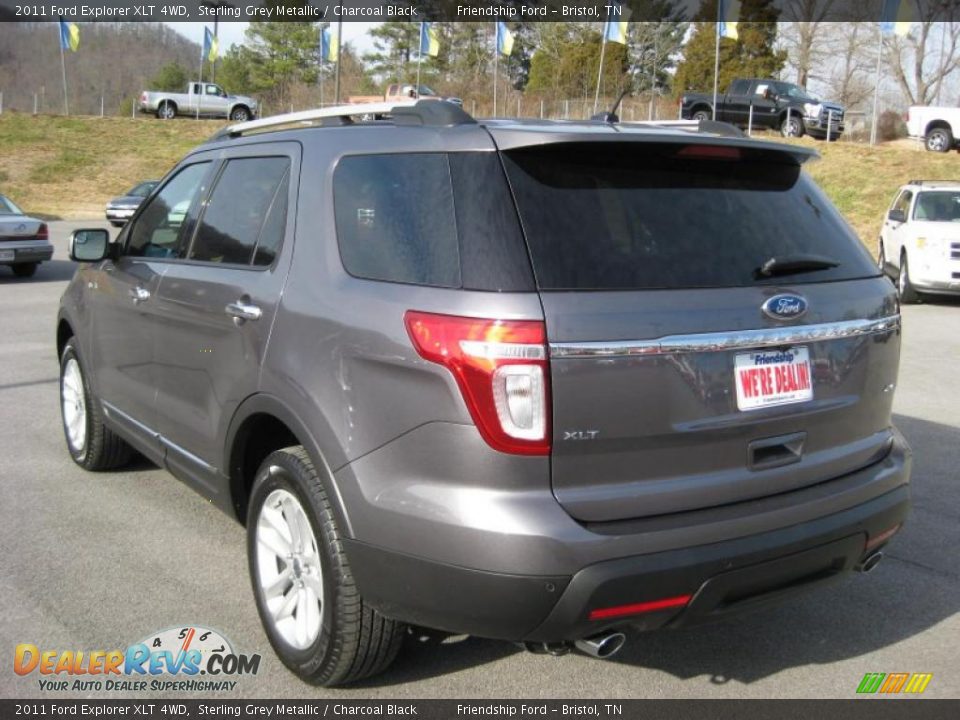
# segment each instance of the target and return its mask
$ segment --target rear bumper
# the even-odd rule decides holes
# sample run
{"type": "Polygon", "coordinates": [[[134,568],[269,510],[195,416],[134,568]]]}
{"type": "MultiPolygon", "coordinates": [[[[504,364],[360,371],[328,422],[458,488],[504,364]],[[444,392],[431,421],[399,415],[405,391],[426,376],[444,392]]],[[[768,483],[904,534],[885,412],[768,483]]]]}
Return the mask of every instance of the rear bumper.
{"type": "Polygon", "coordinates": [[[131,208],[107,208],[105,211],[105,216],[108,221],[121,221],[125,222],[130,219],[136,211],[137,207],[131,208]]]}
{"type": "MultiPolygon", "coordinates": [[[[587,564],[571,574],[553,574],[530,567],[530,574],[489,572],[415,556],[354,540],[344,541],[357,583],[365,600],[389,617],[441,630],[513,641],[556,642],[588,637],[616,625],[630,624],[644,629],[693,624],[771,603],[821,583],[842,577],[867,555],[866,540],[902,523],[909,512],[910,449],[898,437],[887,459],[851,475],[867,481],[873,477],[888,490],[857,505],[804,522],[720,542],[700,544],[625,557],[616,555],[618,537],[609,536],[610,558],[587,564]],[[677,597],[691,596],[688,604],[633,616],[590,620],[590,611],[677,597]]],[[[843,483],[848,477],[822,484],[843,483]]]]}
{"type": "Polygon", "coordinates": [[[916,290],[925,293],[949,295],[960,295],[960,278],[953,280],[933,280],[918,278],[913,284],[916,290]]]}
{"type": "Polygon", "coordinates": [[[15,240],[0,243],[0,264],[7,265],[47,261],[52,258],[54,249],[51,243],[45,241],[25,240],[15,240]]]}

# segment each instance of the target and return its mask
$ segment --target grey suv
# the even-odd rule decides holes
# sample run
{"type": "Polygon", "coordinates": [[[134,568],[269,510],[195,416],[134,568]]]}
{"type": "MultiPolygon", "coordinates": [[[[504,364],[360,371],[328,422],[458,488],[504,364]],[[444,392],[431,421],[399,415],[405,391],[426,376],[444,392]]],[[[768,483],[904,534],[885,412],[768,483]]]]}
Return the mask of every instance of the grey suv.
{"type": "Polygon", "coordinates": [[[340,685],[381,671],[395,658],[408,625],[524,643],[530,649],[559,653],[571,647],[605,658],[622,646],[624,624],[647,629],[695,623],[767,603],[856,569],[871,569],[908,514],[910,450],[890,421],[901,340],[897,294],[829,201],[800,168],[812,151],[691,128],[588,122],[476,121],[453,104],[420,102],[356,123],[349,108],[254,121],[229,127],[176,166],[112,243],[104,230],[76,231],[70,255],[83,263],[63,297],[57,327],[64,428],[70,455],[89,471],[118,467],[135,449],[246,525],[252,587],[267,636],[281,660],[305,681],[340,685]]]}

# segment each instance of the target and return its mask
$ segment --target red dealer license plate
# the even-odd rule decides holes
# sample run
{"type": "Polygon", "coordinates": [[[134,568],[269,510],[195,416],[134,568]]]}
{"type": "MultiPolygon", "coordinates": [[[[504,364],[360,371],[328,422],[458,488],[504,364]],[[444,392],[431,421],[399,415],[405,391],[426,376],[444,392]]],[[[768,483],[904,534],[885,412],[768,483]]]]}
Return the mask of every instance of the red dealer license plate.
{"type": "Polygon", "coordinates": [[[813,397],[808,348],[801,347],[787,350],[761,351],[739,354],[735,358],[735,378],[738,407],[741,411],[808,401],[813,397]]]}

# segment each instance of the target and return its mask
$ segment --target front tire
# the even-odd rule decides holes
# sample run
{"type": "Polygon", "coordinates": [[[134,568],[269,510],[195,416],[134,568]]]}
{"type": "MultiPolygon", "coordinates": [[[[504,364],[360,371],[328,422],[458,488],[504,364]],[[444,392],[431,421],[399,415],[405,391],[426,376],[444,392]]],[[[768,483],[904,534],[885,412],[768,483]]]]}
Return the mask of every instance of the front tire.
{"type": "Polygon", "coordinates": [[[404,624],[386,618],[365,604],[356,587],[334,514],[322,482],[303,447],[298,446],[276,451],[266,458],[257,472],[249,504],[247,526],[249,568],[258,611],[269,641],[283,664],[302,679],[313,684],[331,686],[347,684],[382,672],[394,661],[404,636],[404,624]]]}
{"type": "Polygon", "coordinates": [[[88,471],[101,471],[119,467],[128,462],[132,454],[131,447],[104,424],[101,404],[90,390],[75,339],[71,338],[67,343],[61,356],[60,387],[62,423],[68,449],[74,461],[88,471]]]}
{"type": "Polygon", "coordinates": [[[801,119],[797,116],[791,113],[786,117],[781,125],[781,133],[783,137],[793,137],[798,138],[803,135],[803,125],[801,119]]]}
{"type": "Polygon", "coordinates": [[[16,277],[23,278],[31,278],[35,273],[39,264],[35,262],[31,263],[19,263],[11,266],[13,272],[16,277]]]}
{"type": "Polygon", "coordinates": [[[882,275],[887,275],[886,260],[885,251],[884,246],[882,241],[880,241],[878,249],[878,256],[877,261],[878,267],[882,275]]]}
{"type": "Polygon", "coordinates": [[[925,139],[925,146],[927,151],[945,153],[949,151],[953,145],[953,138],[951,132],[945,128],[935,128],[928,133],[925,139]]]}
{"type": "Polygon", "coordinates": [[[906,253],[902,253],[901,258],[897,286],[901,303],[906,304],[916,303],[921,301],[921,297],[914,288],[910,280],[909,273],[909,267],[906,253]]]}
{"type": "Polygon", "coordinates": [[[238,107],[233,109],[230,115],[230,119],[236,122],[245,122],[251,119],[249,111],[244,107],[238,107]]]}

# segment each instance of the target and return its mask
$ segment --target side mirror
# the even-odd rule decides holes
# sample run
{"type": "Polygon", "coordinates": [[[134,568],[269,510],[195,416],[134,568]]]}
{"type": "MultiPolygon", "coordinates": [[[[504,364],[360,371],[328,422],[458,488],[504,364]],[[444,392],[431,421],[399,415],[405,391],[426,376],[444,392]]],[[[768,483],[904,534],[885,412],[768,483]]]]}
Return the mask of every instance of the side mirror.
{"type": "Polygon", "coordinates": [[[69,245],[69,255],[72,260],[78,262],[97,262],[106,258],[109,250],[109,232],[103,229],[81,229],[74,231],[71,235],[69,245]]]}
{"type": "Polygon", "coordinates": [[[906,218],[905,214],[902,210],[896,209],[891,209],[888,214],[888,219],[893,222],[902,223],[906,222],[906,218]]]}

